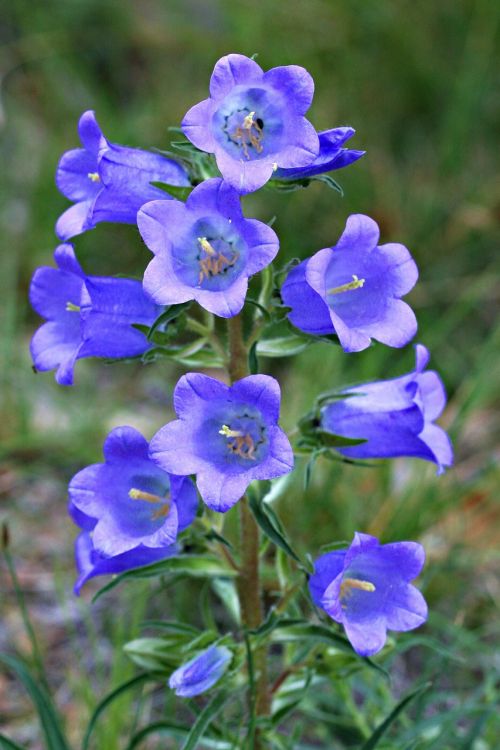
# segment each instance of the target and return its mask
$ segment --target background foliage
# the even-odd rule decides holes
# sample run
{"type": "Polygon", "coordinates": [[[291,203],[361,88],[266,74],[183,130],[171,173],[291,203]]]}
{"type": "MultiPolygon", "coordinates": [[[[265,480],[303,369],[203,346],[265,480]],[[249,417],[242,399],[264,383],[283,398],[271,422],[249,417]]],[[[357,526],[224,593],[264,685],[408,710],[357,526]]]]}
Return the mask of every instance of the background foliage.
{"type": "MultiPolygon", "coordinates": [[[[495,314],[500,197],[497,131],[500,105],[493,88],[500,8],[489,0],[443,0],[439,2],[308,0],[258,2],[247,0],[119,0],[13,0],[0,6],[1,156],[0,369],[2,461],[0,513],[9,519],[12,550],[46,659],[52,691],[76,741],[99,697],[134,673],[134,667],[119,646],[137,636],[141,619],[179,610],[186,620],[203,627],[206,614],[202,583],[149,593],[132,581],[94,605],[71,598],[73,529],[65,513],[67,479],[82,466],[99,459],[102,438],[114,425],[131,424],[150,436],[171,417],[170,396],[181,369],[163,360],[152,367],[78,362],[76,388],[58,388],[50,375],[32,375],[27,346],[37,322],[25,299],[34,266],[51,263],[55,219],[68,204],[54,186],[53,175],[60,152],[77,145],[76,124],[82,110],[93,107],[108,139],[132,146],[168,147],[168,125],[177,125],[189,106],[205,97],[212,64],[226,52],[257,53],[262,67],[296,63],[305,66],[316,80],[316,97],[309,117],[319,129],[348,124],[358,130],[351,146],[368,150],[362,161],[335,176],[345,189],[344,199],[319,184],[293,194],[260,193],[245,199],[249,213],[267,221],[275,215],[283,262],[334,243],[350,213],[366,212],[380,223],[383,241],[401,241],[410,248],[420,268],[420,282],[409,298],[420,322],[418,338],[431,349],[432,363],[446,382],[450,400],[445,420],[456,446],[457,467],[436,481],[433,467],[403,459],[365,470],[326,461],[317,463],[308,491],[302,491],[302,464],[278,506],[280,514],[297,549],[316,555],[322,543],[351,538],[354,528],[380,536],[383,541],[418,539],[426,545],[429,560],[421,584],[433,612],[425,629],[402,637],[383,665],[391,668],[391,685],[376,673],[355,673],[325,692],[323,713],[318,713],[310,747],[328,747],[341,730],[331,719],[348,699],[362,735],[381,722],[410,685],[431,680],[432,688],[394,726],[384,740],[386,748],[494,750],[495,743],[493,639],[499,584],[494,574],[498,513],[493,497],[498,471],[493,450],[498,431],[493,406],[499,375],[500,329],[495,314]]],[[[291,359],[260,363],[283,384],[284,427],[290,429],[318,392],[350,382],[397,375],[411,368],[413,353],[377,346],[353,356],[320,344],[291,359]]],[[[140,275],[150,256],[134,227],[101,225],[74,243],[85,270],[92,273],[140,275]]],[[[177,712],[173,696],[146,688],[113,704],[99,732],[97,747],[118,750],[138,710],[177,712]]],[[[34,749],[41,747],[38,725],[22,688],[6,672],[0,679],[0,708],[12,737],[34,749]]],[[[8,576],[2,575],[1,646],[28,652],[8,576]]]]}

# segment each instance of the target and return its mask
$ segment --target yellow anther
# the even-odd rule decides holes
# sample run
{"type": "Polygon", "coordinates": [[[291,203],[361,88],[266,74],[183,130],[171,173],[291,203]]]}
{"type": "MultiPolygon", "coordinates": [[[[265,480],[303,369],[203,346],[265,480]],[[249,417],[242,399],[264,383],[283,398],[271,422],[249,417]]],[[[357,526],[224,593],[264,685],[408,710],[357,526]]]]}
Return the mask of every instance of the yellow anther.
{"type": "Polygon", "coordinates": [[[245,158],[250,160],[250,155],[248,151],[248,146],[253,147],[258,154],[262,153],[263,149],[262,143],[263,137],[262,128],[258,120],[254,120],[255,114],[255,110],[244,117],[242,124],[235,129],[233,136],[241,147],[242,147],[245,158]]]}
{"type": "Polygon", "coordinates": [[[239,437],[243,437],[243,433],[240,431],[235,430],[231,430],[228,425],[223,425],[221,429],[220,431],[219,429],[219,434],[223,435],[226,437],[232,437],[236,438],[239,437]]]}
{"type": "Polygon", "coordinates": [[[243,129],[249,130],[253,127],[254,123],[255,111],[248,113],[248,115],[244,118],[242,125],[243,129]]]}
{"type": "Polygon", "coordinates": [[[96,172],[89,172],[88,175],[87,175],[90,180],[95,183],[100,182],[100,177],[98,173],[96,172]]]}
{"type": "Polygon", "coordinates": [[[75,312],[80,312],[81,309],[80,306],[74,304],[68,301],[66,304],[66,311],[75,312]]]}
{"type": "Polygon", "coordinates": [[[340,588],[340,597],[343,598],[349,595],[354,589],[363,591],[368,592],[373,592],[376,590],[374,584],[368,581],[360,580],[352,578],[345,578],[342,582],[340,588]]]}
{"type": "Polygon", "coordinates": [[[327,289],[327,294],[332,295],[339,294],[348,291],[364,287],[365,279],[359,279],[354,273],[352,276],[353,281],[328,290],[327,289]]]}
{"type": "Polygon", "coordinates": [[[216,252],[206,237],[200,237],[199,236],[198,241],[201,247],[207,254],[212,256],[217,254],[216,252]]]}

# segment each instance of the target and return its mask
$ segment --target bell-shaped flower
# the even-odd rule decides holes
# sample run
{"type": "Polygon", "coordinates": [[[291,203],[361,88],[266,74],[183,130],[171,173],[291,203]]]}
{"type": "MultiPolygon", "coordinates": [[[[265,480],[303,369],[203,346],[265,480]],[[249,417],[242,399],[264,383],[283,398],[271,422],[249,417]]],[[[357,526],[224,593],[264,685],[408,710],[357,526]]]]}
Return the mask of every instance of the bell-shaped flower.
{"type": "Polygon", "coordinates": [[[414,371],[406,375],[393,379],[363,384],[342,391],[343,398],[337,398],[323,407],[320,418],[321,429],[346,438],[366,440],[356,445],[336,449],[346,457],[360,459],[375,458],[416,457],[435,462],[440,474],[453,463],[453,451],[449,437],[443,429],[433,423],[442,413],[446,404],[446,393],[442,382],[436,371],[425,371],[429,358],[429,351],[420,343],[416,348],[416,366],[414,371]]]}
{"type": "Polygon", "coordinates": [[[213,645],[199,654],[194,658],[182,665],[170,675],[168,684],[170,688],[174,690],[176,695],[180,697],[190,697],[198,695],[206,691],[219,681],[228,668],[232,659],[232,653],[227,647],[213,645]]]}
{"type": "Polygon", "coordinates": [[[293,65],[274,68],[265,73],[255,61],[242,55],[231,54],[221,58],[216,64],[210,82],[210,97],[190,109],[183,119],[182,128],[185,135],[198,149],[215,154],[217,165],[225,180],[240,193],[253,192],[266,183],[278,168],[299,168],[311,164],[319,154],[319,138],[313,126],[304,116],[311,104],[314,91],[314,80],[304,68],[293,65]]]}
{"type": "Polygon", "coordinates": [[[362,157],[367,152],[343,147],[344,143],[356,133],[352,127],[339,127],[318,133],[320,146],[319,154],[312,163],[307,166],[292,168],[278,168],[272,177],[281,180],[290,179],[306,179],[348,166],[362,157]]]}
{"type": "Polygon", "coordinates": [[[361,351],[369,346],[372,338],[392,347],[402,347],[413,338],[417,330],[416,318],[411,308],[400,299],[412,289],[418,279],[418,269],[405,245],[392,243],[378,246],[379,229],[375,221],[365,215],[353,215],[348,218],[345,230],[335,246],[323,249],[296,267],[288,274],[281,291],[283,303],[292,309],[288,316],[293,325],[301,330],[314,335],[336,334],[345,352],[361,351]]]}
{"type": "Polygon", "coordinates": [[[159,197],[168,198],[165,192],[153,186],[151,182],[160,182],[177,186],[189,186],[189,180],[186,172],[182,166],[160,154],[110,143],[104,137],[93,111],[85,111],[80,118],[78,130],[83,147],[65,152],[60,160],[56,174],[56,184],[61,193],[75,204],[61,215],[56,226],[56,233],[61,240],[66,240],[94,227],[101,221],[135,224],[138,209],[146,202],[159,197]]]}
{"type": "Polygon", "coordinates": [[[58,268],[42,267],[37,269],[31,281],[29,296],[31,304],[35,311],[48,320],[34,334],[30,347],[32,357],[35,368],[40,371],[56,369],[56,381],[62,385],[71,385],[73,381],[73,371],[76,360],[87,357],[121,358],[139,356],[150,348],[151,344],[142,332],[134,328],[132,324],[152,325],[160,313],[160,308],[145,294],[140,281],[120,278],[86,276],[76,258],[73,248],[69,243],[57,247],[53,256],[58,268]]]}
{"type": "Polygon", "coordinates": [[[153,438],[150,445],[150,456],[163,470],[183,475],[195,474],[198,489],[203,500],[211,509],[221,512],[227,511],[243,496],[248,485],[254,480],[270,479],[289,473],[293,467],[293,453],[287,437],[278,425],[280,405],[280,391],[278,381],[267,375],[248,376],[228,386],[218,380],[199,373],[188,373],[179,379],[174,392],[174,406],[178,419],[165,425],[153,438]]]}
{"type": "Polygon", "coordinates": [[[193,299],[210,312],[226,318],[236,315],[243,306],[248,285],[248,277],[260,271],[273,260],[279,250],[279,241],[274,231],[264,223],[243,217],[238,193],[220,179],[214,178],[206,181],[194,189],[185,203],[177,200],[149,202],[138,213],[138,226],[145,243],[155,255],[145,272],[144,289],[158,304],[167,305],[181,303],[193,299]]]}
{"type": "Polygon", "coordinates": [[[337,550],[321,556],[315,561],[314,572],[309,581],[311,596],[316,605],[326,611],[331,618],[342,624],[355,651],[362,656],[370,656],[380,651],[386,643],[386,630],[407,631],[419,627],[426,621],[428,612],[426,603],[420,591],[410,583],[420,573],[425,561],[424,547],[415,542],[399,542],[381,545],[375,537],[357,532],[348,550],[337,550]]]}
{"type": "MultiPolygon", "coordinates": [[[[148,457],[149,444],[135,428],[125,426],[117,428],[110,432],[104,443],[103,450],[105,462],[87,467],[76,474],[69,484],[69,494],[71,506],[74,510],[94,520],[95,524],[92,529],[92,545],[96,552],[109,558],[115,558],[133,550],[164,550],[175,543],[178,533],[191,524],[195,517],[198,503],[195,487],[189,478],[166,473],[148,457]]],[[[74,519],[79,523],[79,517],[73,514],[74,519]]],[[[148,554],[140,552],[146,559],[148,554]]]]}

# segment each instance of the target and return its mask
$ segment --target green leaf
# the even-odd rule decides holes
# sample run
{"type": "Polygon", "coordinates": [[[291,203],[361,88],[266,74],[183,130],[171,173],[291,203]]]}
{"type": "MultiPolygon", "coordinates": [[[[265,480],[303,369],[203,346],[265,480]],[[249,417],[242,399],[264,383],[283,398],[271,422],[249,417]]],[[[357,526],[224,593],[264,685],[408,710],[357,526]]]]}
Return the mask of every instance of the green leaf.
{"type": "Polygon", "coordinates": [[[190,307],[191,302],[188,302],[169,306],[160,315],[149,329],[147,336],[150,341],[154,334],[160,326],[167,325],[178,317],[190,307]]]}
{"type": "Polygon", "coordinates": [[[123,648],[128,657],[138,666],[142,669],[152,671],[169,672],[177,667],[180,662],[180,649],[185,645],[193,640],[193,633],[172,633],[163,637],[146,637],[134,639],[125,644],[123,648]]]}
{"type": "Polygon", "coordinates": [[[259,368],[258,362],[257,351],[258,342],[256,340],[252,345],[250,349],[248,354],[249,370],[250,374],[253,375],[258,374],[259,368]]]}
{"type": "Polygon", "coordinates": [[[400,701],[389,715],[375,730],[369,739],[362,745],[361,750],[373,750],[377,745],[379,741],[404,708],[418,696],[424,693],[431,687],[431,683],[426,683],[413,691],[400,701]]]}
{"type": "Polygon", "coordinates": [[[189,196],[193,189],[193,187],[189,186],[180,186],[172,185],[156,181],[149,183],[155,187],[160,189],[169,194],[176,199],[184,202],[189,196]]]}
{"type": "Polygon", "coordinates": [[[253,487],[250,487],[248,493],[250,507],[257,523],[262,530],[276,546],[280,547],[285,553],[301,564],[301,559],[293,549],[290,544],[286,536],[285,530],[271,506],[260,499],[253,487]]]}
{"type": "Polygon", "coordinates": [[[7,737],[2,733],[0,733],[0,747],[4,750],[27,750],[23,747],[7,737]]]}
{"type": "Polygon", "coordinates": [[[179,556],[171,557],[156,563],[127,571],[117,576],[95,594],[92,601],[93,603],[104,594],[127,579],[149,578],[169,574],[180,574],[191,577],[200,578],[210,578],[218,576],[231,577],[236,575],[236,571],[228,567],[217,557],[206,555],[181,555],[179,556]]]}
{"type": "Polygon", "coordinates": [[[15,673],[28,692],[37,711],[41,724],[47,750],[70,750],[69,745],[66,739],[62,728],[60,719],[54,706],[51,698],[39,681],[34,679],[25,663],[20,659],[14,656],[6,654],[0,654],[0,662],[4,664],[8,669],[15,673]]]}
{"type": "Polygon", "coordinates": [[[340,447],[355,446],[367,442],[367,439],[363,438],[350,438],[334,434],[324,430],[317,430],[316,433],[322,444],[326,447],[333,448],[340,447]]]}
{"type": "Polygon", "coordinates": [[[312,337],[307,337],[297,334],[292,334],[287,336],[258,340],[256,352],[258,356],[273,358],[291,356],[298,354],[305,350],[313,341],[312,337]]]}
{"type": "Polygon", "coordinates": [[[287,179],[273,179],[268,182],[266,186],[268,188],[283,192],[291,192],[305,188],[306,188],[313,182],[320,182],[325,184],[330,188],[336,191],[342,196],[344,195],[342,187],[330,176],[326,174],[318,174],[307,178],[287,179]]]}
{"type": "Polygon", "coordinates": [[[82,744],[82,750],[88,750],[91,737],[98,720],[101,715],[112,702],[129,690],[147,681],[151,681],[152,677],[146,673],[142,673],[123,683],[106,696],[97,706],[92,715],[85,734],[82,744]]]}
{"type": "Polygon", "coordinates": [[[180,750],[195,750],[205,731],[231,695],[231,693],[219,692],[205,707],[196,720],[188,736],[182,746],[180,750]]]}
{"type": "MultiPolygon", "coordinates": [[[[189,727],[166,721],[159,721],[145,727],[135,734],[127,746],[125,750],[135,750],[142,742],[146,738],[153,734],[179,739],[185,739],[189,734],[191,730],[189,727]]],[[[214,738],[205,737],[200,739],[198,746],[207,750],[235,750],[234,742],[230,742],[214,738]]]]}
{"type": "Polygon", "coordinates": [[[222,578],[216,578],[211,581],[211,587],[223,603],[236,624],[239,625],[241,621],[241,615],[239,598],[235,583],[233,580],[222,578]]]}

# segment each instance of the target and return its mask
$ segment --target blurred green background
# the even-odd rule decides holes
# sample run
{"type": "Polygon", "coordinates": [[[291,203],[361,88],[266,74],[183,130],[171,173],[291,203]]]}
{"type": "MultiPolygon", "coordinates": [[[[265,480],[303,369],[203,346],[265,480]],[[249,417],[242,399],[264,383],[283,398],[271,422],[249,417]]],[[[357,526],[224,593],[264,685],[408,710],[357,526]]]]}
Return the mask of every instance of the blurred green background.
{"type": "MultiPolygon", "coordinates": [[[[248,213],[268,222],[275,214],[283,262],[335,243],[350,213],[367,213],[381,224],[382,241],[401,241],[410,248],[420,268],[420,282],[408,298],[419,318],[418,340],[427,345],[449,392],[449,406],[441,424],[449,430],[456,448],[456,468],[437,480],[434,467],[403,459],[368,470],[320,461],[307,492],[302,490],[303,466],[298,466],[295,482],[278,508],[296,546],[315,555],[322,544],[351,537],[355,529],[377,534],[384,540],[420,539],[428,551],[428,565],[420,582],[433,611],[425,631],[443,650],[415,645],[405,656],[395,656],[396,696],[415,680],[434,679],[434,691],[425,708],[427,725],[418,748],[495,749],[493,643],[500,584],[495,575],[499,534],[494,492],[498,482],[494,448],[499,430],[494,405],[500,375],[497,266],[500,208],[498,131],[500,98],[494,87],[498,48],[500,5],[489,0],[396,1],[348,0],[163,0],[13,0],[0,4],[0,146],[2,161],[0,180],[0,301],[0,380],[2,457],[0,512],[9,521],[13,552],[49,664],[54,692],[77,737],[96,696],[134,670],[111,646],[135,636],[146,596],[133,587],[119,590],[114,610],[71,599],[73,530],[65,511],[67,481],[81,466],[99,459],[103,436],[116,424],[133,424],[149,437],[171,417],[170,394],[183,369],[165,362],[147,367],[78,362],[75,388],[58,388],[51,374],[32,374],[28,351],[29,338],[40,322],[27,304],[28,283],[36,265],[50,265],[56,242],[53,224],[69,203],[55,189],[53,176],[60,153],[78,145],[76,127],[81,111],[93,108],[109,140],[137,147],[169,147],[168,126],[177,125],[189,106],[207,96],[208,79],[216,59],[229,52],[256,54],[263,68],[295,63],[306,67],[317,82],[315,100],[308,116],[318,129],[351,124],[357,131],[349,145],[368,151],[360,162],[334,174],[346,192],[343,198],[319,184],[288,195],[262,191],[245,199],[248,213]]],[[[262,369],[279,377],[284,392],[283,423],[289,430],[319,392],[351,381],[395,376],[413,367],[413,347],[400,351],[378,346],[349,357],[336,348],[319,344],[293,359],[261,361],[262,369]]],[[[134,227],[103,225],[74,241],[78,255],[88,273],[141,275],[150,256],[134,227]]],[[[3,708],[18,739],[37,749],[37,727],[21,689],[2,676],[3,708]]],[[[4,610],[0,627],[0,644],[26,649],[8,580],[3,579],[4,610]]],[[[387,705],[375,689],[358,698],[370,727],[382,719],[387,705]]],[[[119,749],[122,714],[111,715],[100,748],[119,749]]],[[[192,600],[183,603],[187,616],[192,616],[192,600]]],[[[325,722],[324,741],[332,740],[325,722]]]]}

